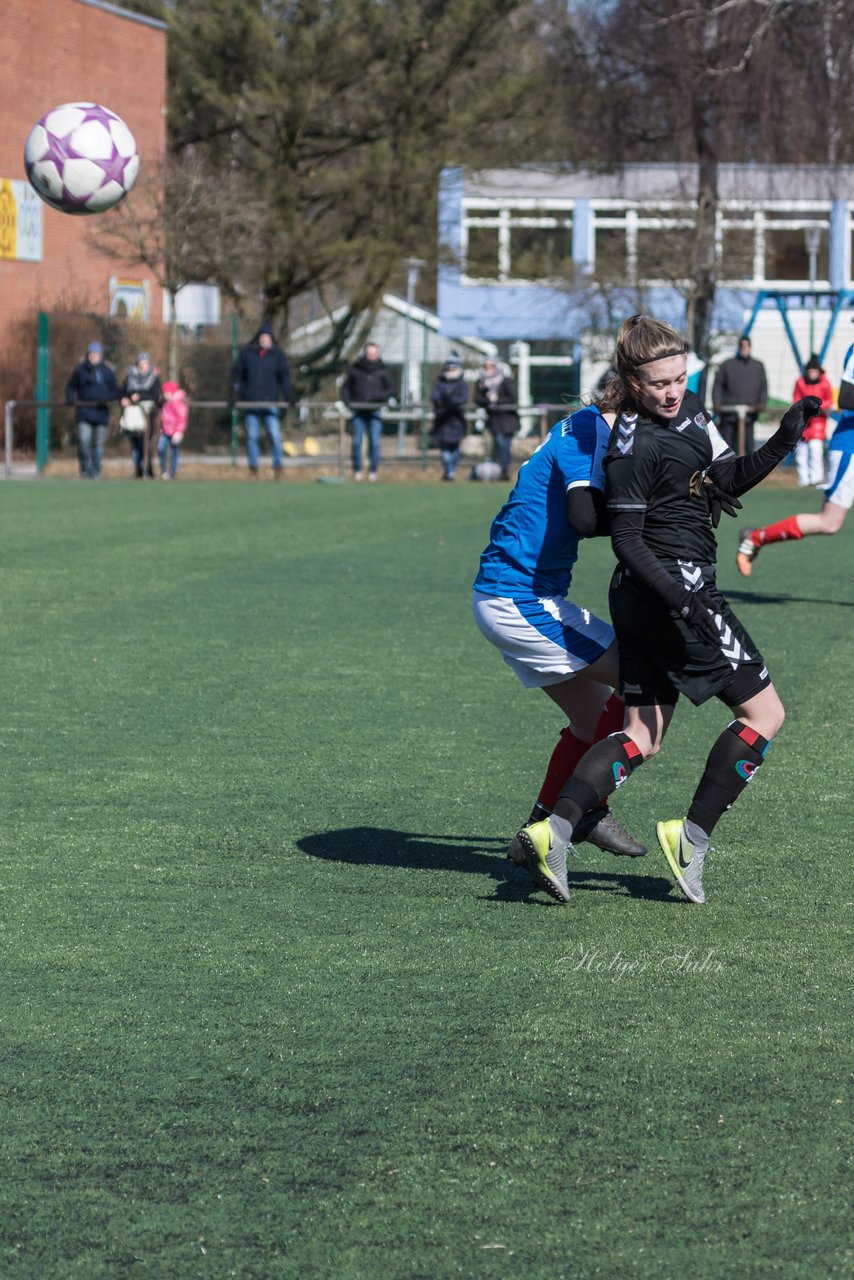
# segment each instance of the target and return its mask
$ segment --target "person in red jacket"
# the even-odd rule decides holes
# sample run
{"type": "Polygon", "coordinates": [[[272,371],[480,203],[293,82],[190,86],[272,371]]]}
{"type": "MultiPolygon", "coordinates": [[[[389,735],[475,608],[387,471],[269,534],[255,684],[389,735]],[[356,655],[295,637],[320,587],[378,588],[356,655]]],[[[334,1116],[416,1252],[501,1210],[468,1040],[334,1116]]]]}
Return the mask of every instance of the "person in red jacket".
{"type": "Polygon", "coordinates": [[[827,412],[833,406],[833,390],[817,355],[812,354],[801,375],[796,381],[793,396],[795,401],[808,396],[815,396],[821,400],[821,410],[809,422],[795,450],[795,454],[799,485],[803,487],[823,485],[825,480],[825,447],[827,412]]]}

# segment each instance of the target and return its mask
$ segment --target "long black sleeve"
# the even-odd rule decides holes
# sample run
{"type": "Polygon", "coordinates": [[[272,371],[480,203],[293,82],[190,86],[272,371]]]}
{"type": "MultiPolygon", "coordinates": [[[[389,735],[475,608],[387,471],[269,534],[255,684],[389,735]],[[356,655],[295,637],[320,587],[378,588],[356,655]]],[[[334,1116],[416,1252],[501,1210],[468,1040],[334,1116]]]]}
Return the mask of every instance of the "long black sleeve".
{"type": "Polygon", "coordinates": [[[815,397],[804,397],[788,410],[777,430],[764,445],[744,457],[729,457],[713,463],[708,469],[708,474],[717,485],[731,496],[738,497],[756,486],[782,461],[791,453],[811,416],[820,411],[821,401],[815,397]]]}
{"type": "Polygon", "coordinates": [[[567,516],[570,526],[583,537],[594,537],[608,534],[610,526],[604,495],[601,490],[591,487],[576,486],[570,489],[567,495],[567,516]]]}
{"type": "Polygon", "coordinates": [[[713,463],[708,470],[708,474],[721,488],[734,497],[738,497],[753,488],[771,473],[789,454],[793,447],[789,442],[778,441],[776,432],[767,442],[750,454],[740,457],[732,457],[713,463]]]}
{"type": "Polygon", "coordinates": [[[632,575],[658,595],[670,609],[680,612],[685,604],[685,587],[669,575],[656,556],[643,541],[644,513],[636,510],[610,510],[610,519],[612,547],[620,563],[628,569],[632,575]]]}

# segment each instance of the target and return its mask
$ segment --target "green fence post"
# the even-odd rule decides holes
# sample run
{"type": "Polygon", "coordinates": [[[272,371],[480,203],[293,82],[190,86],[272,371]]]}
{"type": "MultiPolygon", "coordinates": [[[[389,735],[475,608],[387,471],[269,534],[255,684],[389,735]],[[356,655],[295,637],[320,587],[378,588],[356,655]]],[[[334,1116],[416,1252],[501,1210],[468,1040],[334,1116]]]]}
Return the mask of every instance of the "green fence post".
{"type": "MultiPolygon", "coordinates": [[[[231,410],[231,463],[232,467],[237,467],[239,422],[239,413],[236,408],[231,410]]],[[[239,352],[239,320],[237,315],[231,315],[231,332],[232,366],[237,359],[239,352]]],[[[228,392],[231,394],[231,387],[228,392]]]]}
{"type": "MultiPolygon", "coordinates": [[[[47,402],[50,398],[50,377],[49,316],[43,312],[38,313],[38,337],[36,383],[36,400],[47,402]]],[[[46,407],[39,407],[36,412],[36,470],[38,475],[42,473],[48,461],[50,433],[50,410],[46,407]]]]}

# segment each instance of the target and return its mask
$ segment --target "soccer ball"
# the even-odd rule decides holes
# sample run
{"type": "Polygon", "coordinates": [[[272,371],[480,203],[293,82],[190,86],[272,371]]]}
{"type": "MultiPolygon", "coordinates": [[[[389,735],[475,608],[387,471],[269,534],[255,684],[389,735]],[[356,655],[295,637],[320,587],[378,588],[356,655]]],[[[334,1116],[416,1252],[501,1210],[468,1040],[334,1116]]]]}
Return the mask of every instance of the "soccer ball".
{"type": "Polygon", "coordinates": [[[67,103],[54,108],[39,120],[27,138],[24,155],[27,177],[38,195],[55,210],[75,215],[97,213],[113,207],[126,196],[135,183],[139,166],[139,157],[134,137],[122,119],[105,107],[92,103],[67,103]]]}

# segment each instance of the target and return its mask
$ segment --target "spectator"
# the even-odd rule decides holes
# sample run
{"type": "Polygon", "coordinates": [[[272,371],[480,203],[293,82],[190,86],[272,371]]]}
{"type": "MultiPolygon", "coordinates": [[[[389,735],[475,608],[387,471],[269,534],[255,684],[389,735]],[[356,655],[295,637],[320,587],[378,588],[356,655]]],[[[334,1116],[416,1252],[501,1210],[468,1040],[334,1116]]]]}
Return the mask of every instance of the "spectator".
{"type": "Polygon", "coordinates": [[[802,376],[796,381],[793,399],[797,400],[807,396],[817,396],[821,402],[821,410],[809,422],[795,450],[797,471],[800,487],[823,486],[825,479],[825,448],[827,412],[833,405],[833,390],[817,355],[812,354],[805,367],[802,376]]]}
{"type": "Polygon", "coordinates": [[[444,481],[453,481],[461,443],[466,431],[464,408],[468,399],[468,391],[459,356],[453,351],[442,369],[434,384],[431,398],[434,410],[434,421],[430,442],[440,450],[444,481]]]}
{"type": "Polygon", "coordinates": [[[341,393],[343,403],[352,409],[352,462],[354,479],[361,482],[364,477],[362,458],[363,439],[367,432],[369,443],[369,481],[377,481],[382,429],[381,407],[395,397],[395,386],[393,376],[381,358],[378,344],[369,341],[364,347],[362,355],[350,365],[342,384],[341,393]]]}
{"type": "Polygon", "coordinates": [[[283,462],[279,402],[284,400],[293,406],[297,399],[291,383],[288,361],[282,349],[276,344],[271,326],[265,323],[259,329],[252,341],[242,348],[232,367],[231,376],[231,404],[241,401],[255,402],[255,407],[246,409],[244,419],[248,463],[250,473],[254,478],[258,476],[260,426],[262,419],[271,450],[274,479],[280,479],[283,462]]]}
{"type": "Polygon", "coordinates": [[[163,404],[161,414],[161,433],[158,444],[158,453],[160,458],[162,479],[175,478],[178,469],[181,445],[185,434],[189,413],[186,393],[176,382],[168,381],[163,384],[163,404]]]}
{"type": "Polygon", "coordinates": [[[68,405],[77,404],[76,415],[80,472],[81,478],[96,478],[100,475],[109,421],[109,402],[120,398],[120,390],[112,369],[103,362],[103,348],[101,342],[93,341],[88,344],[86,357],[73,370],[66,387],[66,401],[68,405]]]}
{"type": "Polygon", "coordinates": [[[744,453],[748,454],[754,451],[754,425],[757,417],[767,406],[767,383],[765,367],[762,362],[752,356],[752,343],[746,335],[739,340],[737,355],[723,362],[718,369],[713,386],[713,406],[719,420],[719,430],[726,443],[738,454],[738,434],[739,415],[736,407],[746,407],[745,420],[744,453]]]}
{"type": "Polygon", "coordinates": [[[121,402],[123,409],[120,425],[129,438],[136,478],[152,477],[153,473],[152,460],[152,443],[154,428],[162,401],[162,386],[157,370],[152,366],[149,355],[143,351],[137,357],[136,363],[127,370],[123,381],[121,402]]]}
{"type": "Polygon", "coordinates": [[[488,357],[483,362],[480,375],[475,390],[475,403],[487,411],[487,426],[494,439],[498,461],[501,471],[500,479],[506,481],[510,476],[512,438],[520,428],[520,422],[516,411],[517,395],[516,386],[506,367],[488,357]]]}

